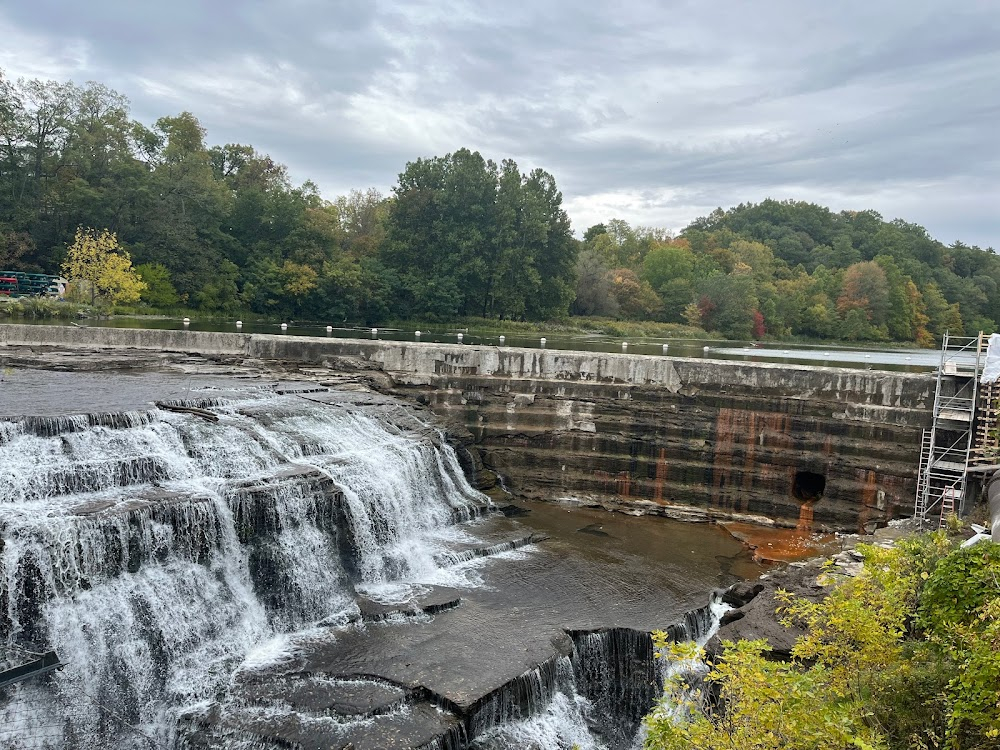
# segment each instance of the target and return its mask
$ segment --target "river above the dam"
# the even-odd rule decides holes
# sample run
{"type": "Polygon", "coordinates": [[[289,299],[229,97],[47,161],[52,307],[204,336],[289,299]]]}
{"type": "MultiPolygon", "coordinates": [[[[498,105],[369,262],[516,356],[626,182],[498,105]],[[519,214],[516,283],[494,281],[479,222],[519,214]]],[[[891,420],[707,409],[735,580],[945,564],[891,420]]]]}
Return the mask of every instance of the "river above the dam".
{"type": "MultiPolygon", "coordinates": [[[[876,344],[809,344],[782,342],[650,337],[622,337],[595,333],[543,332],[534,333],[490,331],[442,326],[422,329],[418,338],[414,329],[334,327],[328,332],[326,326],[293,323],[283,330],[280,323],[247,322],[237,328],[235,321],[193,321],[187,324],[176,318],[135,318],[119,317],[106,320],[88,320],[77,325],[102,327],[231,332],[301,336],[476,345],[600,352],[626,352],[631,354],[756,362],[769,362],[910,372],[928,372],[939,367],[941,355],[939,350],[889,347],[876,344]]],[[[53,321],[17,321],[28,325],[37,324],[53,325],[53,321]]]]}
{"type": "Polygon", "coordinates": [[[174,746],[179,725],[189,748],[225,750],[265,747],[433,747],[524,748],[524,737],[544,738],[545,747],[625,748],[659,686],[646,631],[682,623],[683,637],[696,637],[706,625],[710,592],[762,572],[747,550],[721,528],[550,503],[511,503],[502,515],[465,482],[454,453],[426,411],[355,385],[341,389],[238,373],[116,372],[111,361],[101,372],[59,372],[9,366],[0,377],[0,644],[10,652],[54,648],[66,666],[52,677],[20,683],[0,704],[0,744],[14,748],[132,748],[174,746]],[[158,409],[153,404],[206,409],[217,417],[158,409]]]}

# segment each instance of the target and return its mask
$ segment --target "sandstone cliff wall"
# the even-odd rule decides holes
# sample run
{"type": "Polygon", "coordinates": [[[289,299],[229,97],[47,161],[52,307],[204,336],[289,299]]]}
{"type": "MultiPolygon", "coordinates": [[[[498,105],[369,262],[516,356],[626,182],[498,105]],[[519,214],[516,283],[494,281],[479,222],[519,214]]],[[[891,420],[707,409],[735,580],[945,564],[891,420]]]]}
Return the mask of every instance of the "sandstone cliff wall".
{"type": "Polygon", "coordinates": [[[487,467],[499,472],[512,492],[541,499],[572,498],[617,509],[697,519],[758,516],[792,527],[851,530],[909,512],[914,491],[921,428],[929,425],[935,383],[932,376],[875,371],[632,355],[270,335],[44,326],[0,325],[0,345],[129,348],[189,352],[336,367],[349,357],[390,374],[395,393],[420,400],[441,416],[463,423],[473,435],[487,467]]]}

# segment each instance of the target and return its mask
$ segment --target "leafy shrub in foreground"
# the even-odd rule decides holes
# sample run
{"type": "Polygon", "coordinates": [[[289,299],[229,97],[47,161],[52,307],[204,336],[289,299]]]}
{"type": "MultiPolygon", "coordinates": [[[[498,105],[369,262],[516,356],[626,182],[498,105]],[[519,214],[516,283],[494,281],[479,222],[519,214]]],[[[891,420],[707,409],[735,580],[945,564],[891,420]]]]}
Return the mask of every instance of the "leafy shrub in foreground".
{"type": "MultiPolygon", "coordinates": [[[[781,612],[786,622],[804,625],[808,632],[796,642],[790,662],[769,660],[765,641],[726,643],[722,656],[705,678],[708,689],[718,700],[709,705],[700,691],[688,688],[678,676],[668,682],[664,699],[647,720],[649,750],[731,748],[735,750],[764,750],[790,748],[950,748],[954,750],[983,750],[1000,747],[1000,545],[985,542],[968,549],[957,549],[940,532],[904,541],[891,550],[861,546],[866,563],[862,575],[836,584],[824,601],[812,602],[785,595],[781,612]]],[[[668,645],[661,633],[658,645],[668,645]]]]}

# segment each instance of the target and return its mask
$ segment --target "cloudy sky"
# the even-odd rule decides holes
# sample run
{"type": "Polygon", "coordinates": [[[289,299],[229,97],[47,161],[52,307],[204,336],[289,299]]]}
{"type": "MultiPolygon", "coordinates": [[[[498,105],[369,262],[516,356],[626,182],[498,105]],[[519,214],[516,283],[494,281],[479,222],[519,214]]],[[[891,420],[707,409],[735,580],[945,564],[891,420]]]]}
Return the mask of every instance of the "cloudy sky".
{"type": "Polygon", "coordinates": [[[768,198],[809,200],[838,209],[869,209],[924,225],[936,238],[1000,248],[1000,5],[996,0],[717,0],[476,2],[472,0],[173,0],[155,3],[141,0],[9,0],[0,6],[0,66],[11,76],[100,81],[129,97],[135,118],[149,124],[159,117],[189,109],[207,129],[209,143],[247,142],[288,165],[295,181],[315,180],[327,198],[371,185],[387,193],[408,161],[468,147],[496,160],[510,156],[525,170],[539,166],[554,174],[577,233],[608,218],[676,229],[717,207],[768,198]]]}

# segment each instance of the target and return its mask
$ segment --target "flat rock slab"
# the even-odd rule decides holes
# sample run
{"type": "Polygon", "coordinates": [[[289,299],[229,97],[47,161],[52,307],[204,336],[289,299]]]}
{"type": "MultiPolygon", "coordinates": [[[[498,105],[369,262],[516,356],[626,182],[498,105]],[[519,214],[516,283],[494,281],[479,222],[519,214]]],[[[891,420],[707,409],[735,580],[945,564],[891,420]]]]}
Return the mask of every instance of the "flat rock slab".
{"type": "Polygon", "coordinates": [[[123,514],[148,508],[184,504],[192,502],[208,503],[212,501],[207,497],[174,491],[163,488],[152,487],[144,489],[138,493],[126,497],[93,499],[83,503],[68,508],[68,514],[82,516],[92,516],[108,514],[123,514]]]}
{"type": "Polygon", "coordinates": [[[711,590],[760,573],[739,544],[718,527],[681,525],[656,519],[638,518],[579,508],[569,509],[551,504],[534,504],[530,514],[516,520],[495,514],[469,528],[480,541],[455,550],[456,555],[474,554],[481,549],[495,549],[517,559],[474,558],[462,564],[480,565],[484,585],[460,592],[461,605],[427,618],[390,619],[331,631],[328,640],[311,641],[295,655],[290,669],[340,679],[374,677],[414,690],[425,689],[463,714],[500,687],[553,658],[571,653],[572,641],[567,631],[622,627],[643,630],[666,627],[679,621],[685,613],[706,605],[711,590]],[[576,533],[579,527],[600,522],[607,537],[576,533]],[[514,552],[507,546],[511,540],[546,540],[514,552]]]}
{"type": "Polygon", "coordinates": [[[401,603],[385,603],[373,600],[363,596],[359,597],[357,601],[363,620],[367,622],[379,622],[395,615],[435,614],[459,606],[461,602],[461,594],[458,590],[446,587],[433,587],[430,591],[421,594],[401,603]]]}
{"type": "Polygon", "coordinates": [[[312,675],[291,674],[239,682],[233,693],[240,703],[262,706],[277,704],[289,707],[296,711],[320,715],[333,714],[346,717],[358,717],[384,714],[402,707],[408,696],[408,692],[402,688],[385,682],[359,679],[338,679],[312,675]]]}
{"type": "Polygon", "coordinates": [[[387,714],[344,721],[344,717],[318,716],[299,712],[277,713],[263,709],[242,708],[224,717],[215,734],[215,738],[203,747],[218,747],[217,741],[221,739],[226,747],[230,739],[249,741],[245,746],[266,748],[273,747],[288,747],[303,750],[407,750],[426,746],[458,729],[460,722],[454,715],[439,709],[428,701],[405,704],[387,714]]]}

